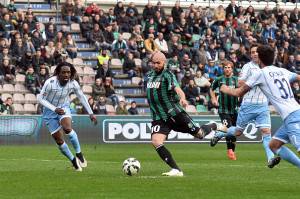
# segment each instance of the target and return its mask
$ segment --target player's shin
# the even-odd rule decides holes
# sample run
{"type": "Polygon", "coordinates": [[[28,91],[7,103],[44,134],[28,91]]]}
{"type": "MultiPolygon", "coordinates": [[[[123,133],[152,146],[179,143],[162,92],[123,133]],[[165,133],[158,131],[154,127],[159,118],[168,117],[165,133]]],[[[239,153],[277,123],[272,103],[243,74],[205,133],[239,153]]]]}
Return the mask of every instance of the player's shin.
{"type": "Polygon", "coordinates": [[[158,146],[157,145],[156,150],[162,160],[168,164],[171,168],[176,169],[180,171],[180,169],[177,165],[171,154],[167,148],[166,148],[163,144],[158,146]]]}
{"type": "Polygon", "coordinates": [[[64,142],[63,144],[59,145],[58,144],[59,149],[64,156],[66,156],[71,162],[74,158],[74,156],[70,150],[67,144],[64,142]]]}
{"type": "Polygon", "coordinates": [[[271,134],[263,134],[262,139],[264,140],[262,140],[263,142],[263,146],[266,153],[267,159],[269,161],[274,157],[274,153],[271,150],[269,146],[270,142],[272,138],[271,139],[271,134]]]}
{"type": "Polygon", "coordinates": [[[300,161],[299,157],[295,154],[288,148],[284,146],[281,146],[280,148],[275,151],[275,153],[281,157],[283,159],[289,162],[299,168],[300,168],[300,161]]]}
{"type": "Polygon", "coordinates": [[[77,134],[73,129],[69,134],[67,134],[71,143],[72,143],[73,148],[74,148],[76,153],[80,153],[81,151],[81,149],[77,134]]]}

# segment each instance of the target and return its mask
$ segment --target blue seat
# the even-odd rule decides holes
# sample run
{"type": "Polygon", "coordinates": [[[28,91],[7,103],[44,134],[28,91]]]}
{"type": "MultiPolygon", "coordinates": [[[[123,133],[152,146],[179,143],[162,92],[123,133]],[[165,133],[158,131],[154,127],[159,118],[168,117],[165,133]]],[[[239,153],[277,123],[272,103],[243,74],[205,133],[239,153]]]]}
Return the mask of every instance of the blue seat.
{"type": "Polygon", "coordinates": [[[30,7],[34,10],[51,10],[50,5],[51,4],[31,4],[29,5],[26,3],[27,4],[23,3],[16,3],[15,5],[17,9],[21,9],[25,10],[29,7],[30,7]]]}
{"type": "Polygon", "coordinates": [[[138,107],[138,112],[141,114],[150,114],[150,108],[140,107],[138,107]]]}
{"type": "Polygon", "coordinates": [[[81,57],[96,57],[98,54],[98,52],[88,51],[81,51],[83,52],[78,52],[78,56],[81,57]]]}
{"type": "Polygon", "coordinates": [[[97,65],[97,61],[91,60],[87,61],[82,62],[86,65],[92,66],[96,66],[97,65]]]}
{"type": "MultiPolygon", "coordinates": [[[[88,43],[77,43],[77,47],[80,48],[91,48],[91,45],[88,43]]],[[[74,34],[74,36],[77,35],[79,36],[79,34],[74,34]]]]}
{"type": "Polygon", "coordinates": [[[129,79],[113,79],[113,85],[118,86],[128,85],[131,84],[131,80],[129,79]]]}
{"type": "Polygon", "coordinates": [[[132,103],[130,102],[134,101],[139,104],[147,104],[148,103],[146,98],[135,98],[131,97],[133,98],[126,98],[126,102],[128,103],[132,103]]]}
{"type": "Polygon", "coordinates": [[[138,88],[119,88],[115,89],[115,92],[118,94],[124,95],[128,94],[130,95],[137,94],[141,94],[143,93],[142,89],[138,88]]]}

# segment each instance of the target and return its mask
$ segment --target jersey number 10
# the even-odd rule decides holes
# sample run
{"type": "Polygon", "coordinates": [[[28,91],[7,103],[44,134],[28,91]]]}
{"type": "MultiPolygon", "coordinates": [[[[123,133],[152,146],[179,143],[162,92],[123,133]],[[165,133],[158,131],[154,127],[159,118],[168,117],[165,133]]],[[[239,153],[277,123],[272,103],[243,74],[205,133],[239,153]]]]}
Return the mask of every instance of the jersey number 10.
{"type": "Polygon", "coordinates": [[[281,98],[285,99],[292,98],[293,98],[293,94],[291,90],[289,82],[284,78],[281,79],[283,80],[275,79],[274,82],[278,88],[281,94],[281,98]]]}

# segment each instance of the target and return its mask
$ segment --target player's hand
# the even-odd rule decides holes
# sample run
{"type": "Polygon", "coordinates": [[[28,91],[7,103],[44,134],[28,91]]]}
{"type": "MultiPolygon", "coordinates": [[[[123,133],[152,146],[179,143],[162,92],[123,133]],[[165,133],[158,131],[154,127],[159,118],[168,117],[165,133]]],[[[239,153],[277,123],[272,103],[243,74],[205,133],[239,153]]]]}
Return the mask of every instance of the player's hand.
{"type": "Polygon", "coordinates": [[[89,114],[90,120],[95,124],[93,125],[97,125],[97,123],[98,123],[95,115],[91,114],[90,116],[89,114]]]}
{"type": "Polygon", "coordinates": [[[186,99],[180,99],[180,104],[184,107],[188,106],[188,103],[186,99]]]}
{"type": "Polygon", "coordinates": [[[230,88],[226,85],[222,85],[220,88],[220,92],[227,93],[227,92],[230,88]]]}
{"type": "Polygon", "coordinates": [[[64,109],[60,108],[56,108],[55,111],[58,115],[64,115],[65,113],[64,109]]]}

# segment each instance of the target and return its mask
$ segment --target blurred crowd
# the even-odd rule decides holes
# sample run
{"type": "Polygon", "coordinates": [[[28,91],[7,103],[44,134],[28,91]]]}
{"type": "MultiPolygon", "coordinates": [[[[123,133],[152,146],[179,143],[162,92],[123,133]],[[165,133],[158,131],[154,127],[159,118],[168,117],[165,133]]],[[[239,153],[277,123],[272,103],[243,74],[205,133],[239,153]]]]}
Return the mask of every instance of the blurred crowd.
{"type": "MultiPolygon", "coordinates": [[[[77,56],[78,50],[76,42],[68,28],[75,23],[79,24],[81,35],[99,53],[97,57],[97,64],[93,66],[96,74],[92,94],[88,101],[96,114],[107,114],[106,104],[110,104],[115,107],[117,114],[138,114],[136,101],[126,105],[124,97],[118,96],[114,89],[113,78],[115,74],[111,68],[111,58],[119,58],[123,67],[123,72],[128,78],[141,77],[140,85],[147,81],[146,75],[151,69],[150,54],[155,51],[162,51],[168,59],[166,67],[173,72],[184,91],[190,103],[195,106],[204,106],[211,109],[208,91],[213,80],[223,74],[223,64],[227,61],[234,62],[234,72],[236,76],[244,64],[250,61],[249,47],[254,43],[269,44],[274,48],[276,53],[274,65],[285,68],[296,73],[300,73],[300,14],[297,6],[289,13],[282,7],[278,5],[272,10],[267,5],[262,11],[256,11],[251,5],[247,7],[240,6],[233,0],[226,8],[221,5],[216,8],[196,7],[193,3],[187,8],[182,8],[179,2],[175,3],[169,16],[159,1],[154,6],[150,1],[140,13],[132,1],[126,8],[122,1],[118,1],[114,7],[104,10],[94,2],[84,7],[82,0],[67,0],[61,6],[61,17],[68,24],[63,26],[58,30],[55,19],[50,17],[47,23],[38,22],[36,15],[30,7],[25,11],[17,10],[13,0],[6,6],[0,5],[0,83],[14,83],[16,74],[26,74],[25,83],[26,87],[34,94],[38,94],[45,80],[49,77],[50,67],[68,58],[74,60],[77,56]],[[136,60],[141,60],[139,65],[136,60]]],[[[77,114],[85,113],[75,97],[71,105],[77,114]]],[[[300,96],[299,83],[294,83],[293,88],[295,96],[298,101],[300,96]]]]}

